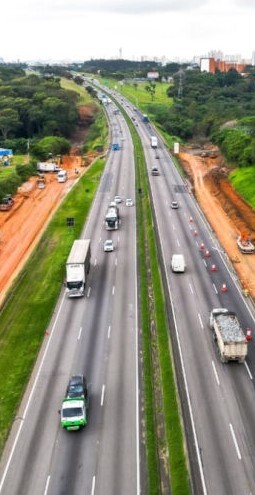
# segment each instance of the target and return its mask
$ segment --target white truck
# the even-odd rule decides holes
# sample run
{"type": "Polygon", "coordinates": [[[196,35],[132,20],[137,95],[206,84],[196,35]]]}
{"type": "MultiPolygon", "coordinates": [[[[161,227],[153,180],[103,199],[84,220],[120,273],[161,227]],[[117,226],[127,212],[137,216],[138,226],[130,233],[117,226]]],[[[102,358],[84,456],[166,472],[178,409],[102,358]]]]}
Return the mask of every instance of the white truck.
{"type": "Polygon", "coordinates": [[[38,162],[37,165],[37,171],[42,172],[57,172],[61,170],[59,166],[54,162],[38,162]]]}
{"type": "Polygon", "coordinates": [[[224,363],[231,361],[238,361],[239,363],[243,363],[246,357],[248,349],[248,343],[235,313],[225,308],[216,308],[211,311],[210,318],[210,326],[213,332],[215,341],[217,345],[221,361],[224,363]]]}
{"type": "Polygon", "coordinates": [[[153,148],[157,148],[158,146],[158,140],[156,136],[151,136],[151,147],[153,148]]]}
{"type": "Polygon", "coordinates": [[[106,230],[117,230],[119,227],[119,210],[117,205],[113,206],[110,205],[107,211],[105,218],[105,224],[106,230]]]}
{"type": "Polygon", "coordinates": [[[80,297],[84,295],[87,276],[90,266],[91,250],[90,243],[90,239],[81,239],[79,240],[75,240],[72,247],[66,263],[66,293],[69,298],[80,297]]]}

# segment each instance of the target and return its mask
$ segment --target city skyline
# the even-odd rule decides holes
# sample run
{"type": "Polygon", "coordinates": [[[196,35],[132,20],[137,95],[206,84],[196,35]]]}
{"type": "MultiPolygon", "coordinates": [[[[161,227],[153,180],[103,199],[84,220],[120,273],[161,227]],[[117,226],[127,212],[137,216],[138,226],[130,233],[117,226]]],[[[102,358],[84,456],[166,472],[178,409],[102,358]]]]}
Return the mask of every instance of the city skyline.
{"type": "Polygon", "coordinates": [[[211,52],[219,51],[229,55],[236,54],[243,59],[251,60],[254,49],[253,30],[253,17],[255,7],[250,0],[214,0],[160,0],[156,4],[150,0],[124,0],[120,3],[116,0],[86,0],[86,4],[81,0],[25,0],[21,3],[16,0],[9,0],[2,8],[2,25],[0,34],[1,48],[0,56],[5,62],[54,61],[79,61],[102,58],[108,59],[119,58],[132,60],[151,59],[159,59],[169,61],[191,61],[194,57],[205,56],[211,52]]]}

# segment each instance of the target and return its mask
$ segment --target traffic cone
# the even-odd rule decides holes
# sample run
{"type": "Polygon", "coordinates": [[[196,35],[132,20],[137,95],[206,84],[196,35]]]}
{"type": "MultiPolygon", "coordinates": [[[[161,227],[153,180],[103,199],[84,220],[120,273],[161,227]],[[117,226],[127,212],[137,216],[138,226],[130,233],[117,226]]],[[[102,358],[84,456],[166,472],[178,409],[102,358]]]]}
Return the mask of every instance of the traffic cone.
{"type": "Polygon", "coordinates": [[[200,247],[200,248],[202,251],[205,247],[203,242],[201,242],[200,247]]]}
{"type": "Polygon", "coordinates": [[[210,253],[209,250],[206,250],[204,257],[205,256],[206,257],[210,257],[210,253]]]}
{"type": "Polygon", "coordinates": [[[193,222],[193,218],[191,216],[189,219],[190,224],[191,223],[193,222]]]}
{"type": "Polygon", "coordinates": [[[214,263],[211,267],[211,272],[213,272],[217,271],[217,269],[215,264],[214,263]]]}
{"type": "Polygon", "coordinates": [[[197,236],[198,233],[197,230],[194,230],[194,236],[197,236]]]}
{"type": "Polygon", "coordinates": [[[221,288],[221,292],[227,292],[228,289],[227,288],[226,283],[223,283],[221,288]]]}
{"type": "Polygon", "coordinates": [[[246,330],[246,340],[248,341],[252,340],[252,337],[251,328],[247,327],[246,330]]]}

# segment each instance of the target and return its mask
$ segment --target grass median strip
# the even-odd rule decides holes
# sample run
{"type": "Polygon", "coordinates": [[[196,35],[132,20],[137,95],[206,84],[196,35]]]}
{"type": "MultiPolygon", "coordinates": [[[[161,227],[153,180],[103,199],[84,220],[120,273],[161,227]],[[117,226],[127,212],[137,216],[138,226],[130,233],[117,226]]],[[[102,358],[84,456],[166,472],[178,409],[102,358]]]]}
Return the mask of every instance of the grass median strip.
{"type": "Polygon", "coordinates": [[[189,495],[191,490],[184,448],[184,442],[177,396],[177,392],[170,352],[170,344],[165,301],[156,245],[156,240],[154,230],[148,190],[149,187],[143,150],[139,137],[130,119],[128,119],[134,145],[136,161],[136,170],[137,190],[142,192],[137,194],[138,224],[139,259],[138,265],[140,272],[140,297],[143,339],[143,345],[145,393],[146,439],[149,484],[148,491],[150,495],[160,493],[159,467],[156,457],[158,452],[165,452],[169,465],[171,493],[175,495],[189,495]],[[152,320],[156,326],[156,342],[158,354],[163,404],[162,403],[165,433],[164,445],[157,445],[161,440],[157,435],[157,426],[155,422],[156,408],[153,383],[155,376],[155,370],[153,370],[152,347],[155,343],[152,339],[150,328],[152,320]],[[148,268],[145,257],[144,246],[148,247],[150,264],[149,268],[154,302],[152,314],[148,304],[149,297],[148,288],[148,268]]]}

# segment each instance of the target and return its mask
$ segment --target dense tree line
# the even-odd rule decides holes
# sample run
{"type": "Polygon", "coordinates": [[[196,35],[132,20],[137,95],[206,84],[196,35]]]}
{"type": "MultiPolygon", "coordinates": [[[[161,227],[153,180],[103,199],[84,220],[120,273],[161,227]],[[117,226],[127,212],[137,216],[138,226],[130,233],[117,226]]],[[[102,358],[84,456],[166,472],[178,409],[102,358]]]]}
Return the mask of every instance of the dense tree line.
{"type": "Polygon", "coordinates": [[[69,138],[72,134],[77,124],[79,117],[76,106],[76,103],[79,97],[77,93],[62,89],[60,85],[60,79],[53,77],[40,77],[36,74],[32,74],[27,76],[23,69],[18,68],[9,70],[5,67],[0,67],[0,146],[6,146],[5,142],[11,140],[14,148],[19,143],[23,143],[29,139],[40,139],[46,136],[56,136],[65,138],[69,138]]]}

